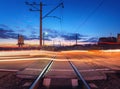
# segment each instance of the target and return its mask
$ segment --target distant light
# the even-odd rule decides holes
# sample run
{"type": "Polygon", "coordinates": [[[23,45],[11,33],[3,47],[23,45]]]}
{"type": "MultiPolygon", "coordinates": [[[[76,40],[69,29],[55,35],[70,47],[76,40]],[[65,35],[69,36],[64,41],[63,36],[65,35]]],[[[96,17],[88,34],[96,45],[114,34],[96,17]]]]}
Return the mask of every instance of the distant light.
{"type": "Polygon", "coordinates": [[[44,32],[44,35],[48,35],[48,32],[44,32]]]}

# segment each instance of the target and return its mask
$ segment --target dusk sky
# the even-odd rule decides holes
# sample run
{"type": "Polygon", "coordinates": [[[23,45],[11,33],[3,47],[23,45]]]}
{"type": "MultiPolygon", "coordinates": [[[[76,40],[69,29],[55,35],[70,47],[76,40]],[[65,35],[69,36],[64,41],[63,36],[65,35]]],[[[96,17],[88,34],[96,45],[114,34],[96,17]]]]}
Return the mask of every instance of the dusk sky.
{"type": "MultiPolygon", "coordinates": [[[[97,41],[99,37],[115,36],[115,38],[119,32],[120,34],[120,0],[4,0],[0,0],[0,43],[7,43],[7,41],[15,42],[17,39],[17,35],[20,34],[24,36],[24,37],[27,41],[34,40],[38,41],[39,37],[39,12],[33,12],[29,11],[30,6],[24,4],[27,1],[31,3],[32,2],[40,3],[40,1],[42,1],[47,6],[43,6],[43,16],[56,6],[63,1],[64,5],[64,8],[60,7],[50,14],[49,16],[56,16],[62,19],[59,19],[50,17],[46,17],[43,21],[43,32],[47,32],[46,36],[45,37],[46,41],[58,40],[65,41],[70,41],[75,39],[75,34],[77,33],[79,37],[79,41],[84,42],[93,42],[97,41]]],[[[40,42],[36,42],[37,45],[40,42]]]]}

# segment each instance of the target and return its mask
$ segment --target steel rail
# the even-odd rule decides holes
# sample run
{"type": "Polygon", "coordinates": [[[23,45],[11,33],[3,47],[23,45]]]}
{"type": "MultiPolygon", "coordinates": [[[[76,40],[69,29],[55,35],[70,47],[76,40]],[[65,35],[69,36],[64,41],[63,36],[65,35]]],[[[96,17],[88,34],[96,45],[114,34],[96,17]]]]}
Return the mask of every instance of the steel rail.
{"type": "Polygon", "coordinates": [[[51,60],[45,67],[37,78],[30,87],[29,89],[37,89],[39,86],[40,81],[48,71],[53,63],[53,60],[51,60]]]}
{"type": "Polygon", "coordinates": [[[83,77],[78,70],[74,64],[72,64],[72,62],[68,59],[69,64],[70,64],[73,69],[79,80],[81,80],[82,84],[86,85],[81,87],[85,87],[81,89],[92,89],[90,87],[84,79],[83,77]]]}

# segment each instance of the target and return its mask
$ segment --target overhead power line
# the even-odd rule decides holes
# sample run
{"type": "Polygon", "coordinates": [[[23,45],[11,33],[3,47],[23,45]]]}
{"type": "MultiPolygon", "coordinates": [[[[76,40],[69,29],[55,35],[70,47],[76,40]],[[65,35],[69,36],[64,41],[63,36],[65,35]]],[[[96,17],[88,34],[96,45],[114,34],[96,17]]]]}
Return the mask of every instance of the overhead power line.
{"type": "Polygon", "coordinates": [[[89,14],[83,22],[83,23],[78,26],[77,31],[79,29],[86,24],[86,23],[93,14],[101,7],[104,1],[105,0],[102,0],[94,10],[89,14]]]}

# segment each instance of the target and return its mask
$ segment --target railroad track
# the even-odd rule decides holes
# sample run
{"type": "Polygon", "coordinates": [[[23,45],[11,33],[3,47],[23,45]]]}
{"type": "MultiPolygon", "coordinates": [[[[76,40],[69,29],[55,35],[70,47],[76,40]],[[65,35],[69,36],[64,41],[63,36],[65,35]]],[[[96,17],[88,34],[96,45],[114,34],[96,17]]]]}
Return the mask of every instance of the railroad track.
{"type": "MultiPolygon", "coordinates": [[[[64,89],[68,89],[68,87],[64,87],[60,88],[60,86],[56,87],[58,88],[54,87],[56,88],[52,87],[52,88],[47,87],[43,87],[42,83],[43,85],[43,82],[44,78],[45,80],[45,76],[48,72],[49,73],[50,68],[51,69],[53,63],[54,65],[54,62],[55,56],[52,60],[51,58],[51,61],[44,67],[42,71],[36,79],[31,85],[29,89],[64,89]]],[[[74,88],[70,85],[69,89],[91,89],[87,82],[85,80],[82,76],[81,74],[76,67],[70,60],[70,59],[66,57],[66,59],[68,63],[73,70],[78,81],[76,82],[78,82],[78,86],[75,88],[74,88]]],[[[62,80],[64,81],[60,83],[64,83],[65,80],[66,82],[66,78],[62,80]]],[[[57,80],[54,82],[59,82],[57,80]]]]}

